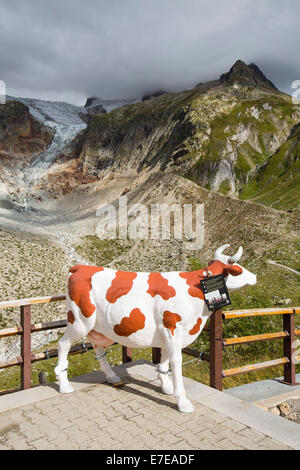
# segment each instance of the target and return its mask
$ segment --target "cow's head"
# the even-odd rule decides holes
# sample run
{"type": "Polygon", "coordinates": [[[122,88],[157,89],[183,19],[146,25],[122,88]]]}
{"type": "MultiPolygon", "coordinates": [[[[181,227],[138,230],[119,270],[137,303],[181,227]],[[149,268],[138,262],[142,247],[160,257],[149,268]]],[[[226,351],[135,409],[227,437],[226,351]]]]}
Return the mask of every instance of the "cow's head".
{"type": "Polygon", "coordinates": [[[214,260],[210,262],[210,263],[207,269],[207,275],[214,275],[223,274],[225,278],[227,288],[232,291],[238,289],[247,285],[256,285],[256,275],[250,272],[246,269],[236,263],[241,258],[243,251],[242,247],[239,247],[238,251],[232,256],[223,255],[223,251],[231,245],[225,244],[217,249],[214,256],[214,260]]]}

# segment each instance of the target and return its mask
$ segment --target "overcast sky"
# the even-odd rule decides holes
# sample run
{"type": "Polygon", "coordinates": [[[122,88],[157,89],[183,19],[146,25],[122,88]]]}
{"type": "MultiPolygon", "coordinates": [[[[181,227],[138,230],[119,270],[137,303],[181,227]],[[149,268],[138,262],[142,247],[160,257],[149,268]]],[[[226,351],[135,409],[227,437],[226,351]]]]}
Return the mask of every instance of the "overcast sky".
{"type": "Polygon", "coordinates": [[[84,104],[87,97],[93,95],[108,99],[134,97],[161,88],[172,91],[194,87],[197,82],[218,78],[222,72],[226,72],[238,58],[248,63],[255,62],[277,87],[291,94],[291,82],[300,79],[299,45],[300,0],[62,0],[0,0],[0,79],[6,82],[8,95],[67,101],[76,104],[84,104]]]}

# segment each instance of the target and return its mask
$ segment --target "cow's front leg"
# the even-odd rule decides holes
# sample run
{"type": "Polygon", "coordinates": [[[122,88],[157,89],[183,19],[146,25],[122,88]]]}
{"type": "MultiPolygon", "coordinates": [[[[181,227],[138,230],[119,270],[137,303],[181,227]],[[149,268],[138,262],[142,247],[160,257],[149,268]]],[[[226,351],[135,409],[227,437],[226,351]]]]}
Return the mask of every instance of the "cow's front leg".
{"type": "Polygon", "coordinates": [[[169,357],[168,353],[166,349],[161,349],[161,359],[160,363],[157,368],[158,372],[158,378],[160,379],[162,392],[168,395],[172,395],[174,390],[172,381],[170,380],[169,375],[169,357]]]}
{"type": "Polygon", "coordinates": [[[109,383],[116,385],[123,385],[123,383],[120,377],[115,374],[110,365],[106,359],[106,355],[105,348],[101,346],[96,346],[95,344],[94,348],[96,357],[99,362],[101,370],[105,373],[108,384],[109,383]]]}
{"type": "Polygon", "coordinates": [[[165,332],[166,342],[166,346],[169,356],[170,363],[172,372],[173,383],[174,389],[174,396],[177,400],[178,409],[182,412],[193,412],[194,408],[190,400],[186,398],[186,395],[183,383],[182,370],[182,329],[179,324],[172,332],[169,328],[164,328],[165,332]]]}

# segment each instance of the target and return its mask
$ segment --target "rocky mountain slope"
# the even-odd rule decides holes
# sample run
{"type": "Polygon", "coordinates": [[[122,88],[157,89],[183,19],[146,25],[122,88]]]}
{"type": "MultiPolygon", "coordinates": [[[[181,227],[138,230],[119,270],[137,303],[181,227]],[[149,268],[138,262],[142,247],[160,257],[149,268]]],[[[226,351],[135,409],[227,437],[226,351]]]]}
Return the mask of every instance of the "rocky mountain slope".
{"type": "MultiPolygon", "coordinates": [[[[237,61],[230,70],[217,80],[198,84],[195,88],[177,93],[164,93],[144,101],[133,100],[105,101],[95,98],[88,99],[84,108],[60,103],[43,102],[39,100],[17,99],[28,106],[32,120],[37,119],[53,139],[46,151],[41,153],[37,159],[33,159],[23,172],[23,164],[16,165],[15,186],[12,178],[7,178],[8,166],[5,159],[1,158],[1,180],[8,199],[22,205],[40,208],[52,198],[59,199],[61,195],[71,192],[84,185],[121,175],[134,174],[138,177],[142,172],[163,171],[181,175],[208,189],[216,190],[228,195],[245,198],[252,196],[250,181],[260,181],[261,169],[275,153],[280,160],[282,153],[278,150],[291,142],[291,131],[300,121],[300,104],[294,104],[291,97],[279,91],[254,64],[247,65],[241,61],[237,61]]],[[[12,105],[2,105],[2,126],[11,127],[10,139],[17,143],[22,136],[21,131],[6,119],[4,109],[12,105]]],[[[288,198],[282,198],[280,208],[289,208],[288,198]]],[[[288,176],[293,179],[297,169],[293,163],[288,176]]],[[[297,208],[300,199],[296,195],[292,207],[297,208]]],[[[268,204],[268,198],[259,198],[259,202],[268,204]]],[[[4,139],[0,137],[0,146],[4,139]]]]}
{"type": "Polygon", "coordinates": [[[3,192],[15,191],[23,178],[19,179],[18,168],[21,172],[28,165],[33,158],[45,151],[50,144],[53,137],[53,133],[52,129],[46,126],[32,115],[24,104],[18,101],[10,101],[5,105],[0,105],[0,182],[3,192]]]}
{"type": "Polygon", "coordinates": [[[285,142],[268,158],[260,165],[257,166],[254,173],[250,177],[248,183],[243,188],[240,196],[244,199],[248,199],[271,206],[278,209],[285,209],[292,210],[299,209],[300,175],[300,124],[296,124],[292,129],[291,133],[285,142]]]}
{"type": "Polygon", "coordinates": [[[142,170],[151,171],[170,171],[185,176],[205,188],[216,190],[229,195],[238,196],[251,177],[256,174],[256,169],[278,150],[289,139],[292,128],[300,122],[300,107],[292,102],[291,97],[278,91],[255,65],[248,66],[238,61],[227,74],[222,75],[219,80],[198,85],[193,89],[178,93],[164,94],[153,99],[117,108],[107,113],[92,116],[82,137],[78,153],[66,164],[57,159],[58,168],[51,173],[51,181],[54,185],[57,178],[57,189],[62,186],[60,162],[64,164],[63,169],[70,173],[77,178],[83,175],[91,180],[101,180],[116,174],[133,171],[138,175],[142,170]]]}

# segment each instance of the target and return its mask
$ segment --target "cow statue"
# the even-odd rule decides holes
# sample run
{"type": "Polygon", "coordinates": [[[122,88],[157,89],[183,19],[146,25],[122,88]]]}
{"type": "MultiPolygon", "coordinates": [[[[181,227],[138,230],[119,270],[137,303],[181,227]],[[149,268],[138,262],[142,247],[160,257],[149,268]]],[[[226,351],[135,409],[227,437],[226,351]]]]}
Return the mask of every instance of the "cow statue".
{"type": "Polygon", "coordinates": [[[85,337],[93,344],[96,356],[108,382],[115,385],[120,384],[121,380],[113,371],[105,357],[105,349],[116,342],[129,348],[147,348],[152,347],[161,348],[161,360],[158,366],[158,376],[160,380],[162,392],[166,394],[173,394],[177,401],[179,412],[193,412],[193,406],[186,397],[182,375],[182,350],[197,339],[211,313],[206,304],[203,293],[199,286],[200,280],[211,275],[224,275],[228,290],[233,290],[256,283],[256,276],[238,264],[243,251],[241,246],[234,256],[227,256],[222,252],[230,245],[224,245],[216,250],[213,261],[206,268],[190,272],[128,272],[93,266],[79,265],[71,268],[69,273],[67,299],[68,321],[65,333],[59,341],[58,362],[55,372],[59,383],[60,393],[69,393],[73,391],[67,376],[68,362],[67,358],[72,342],[85,337]],[[168,375],[169,361],[171,366],[172,382],[168,375]]]}

